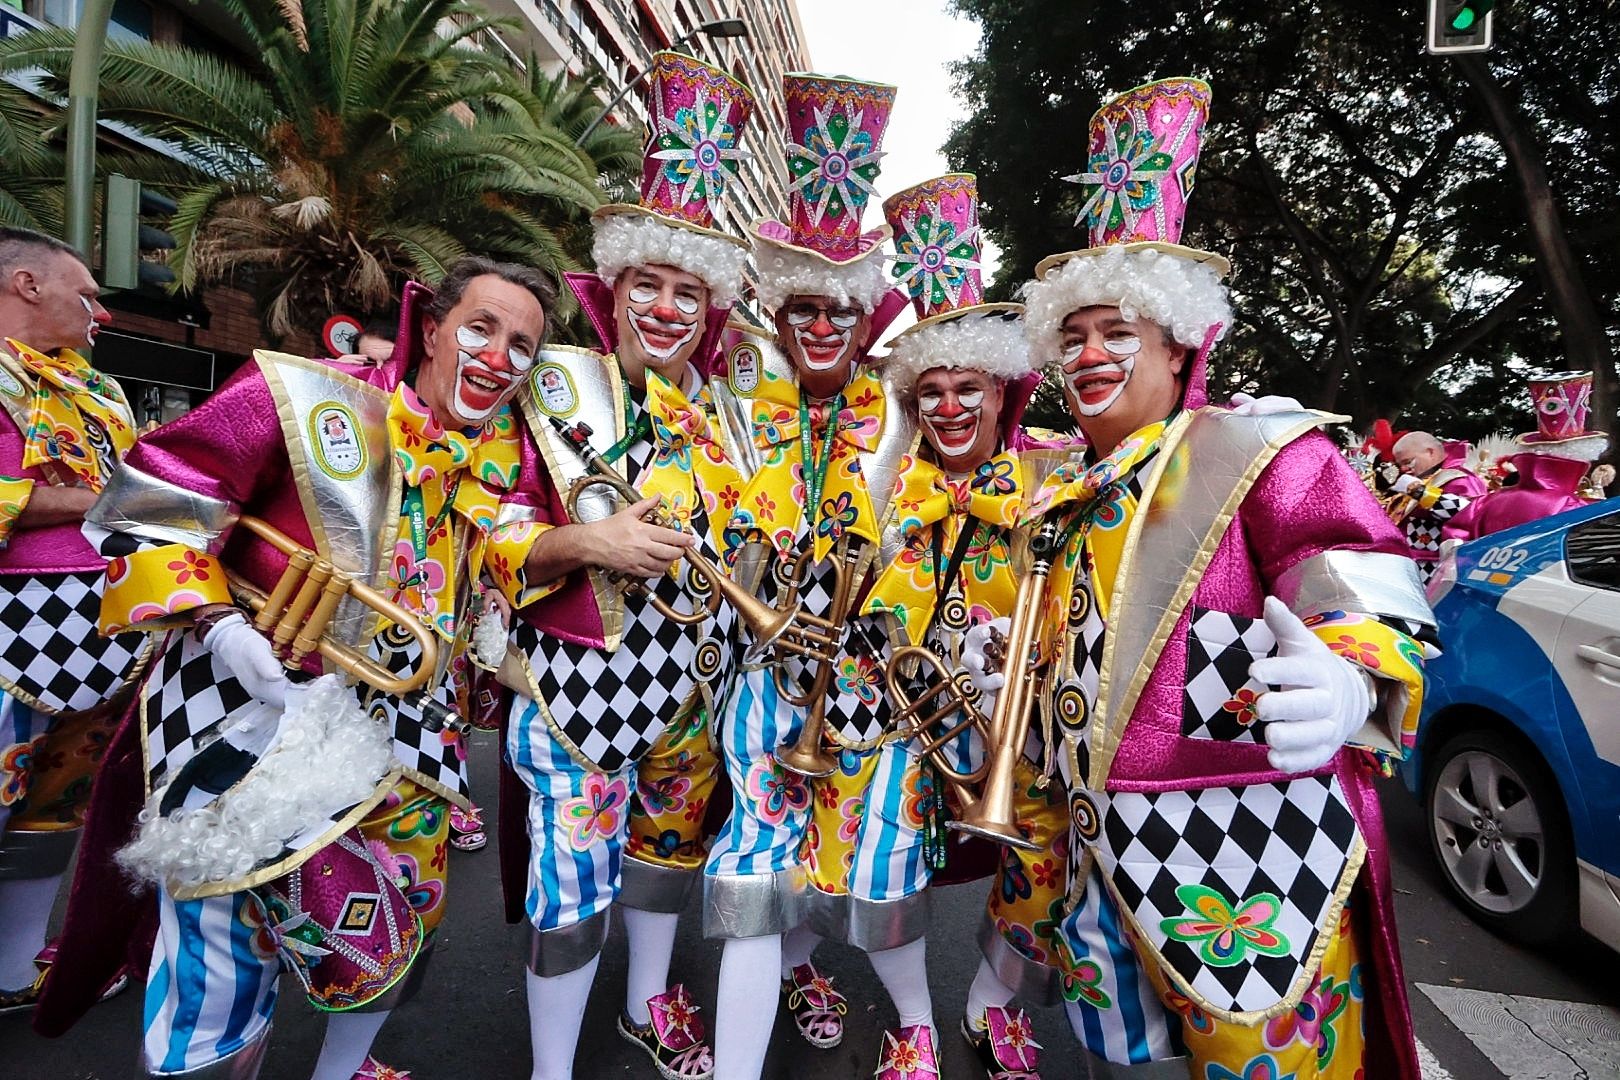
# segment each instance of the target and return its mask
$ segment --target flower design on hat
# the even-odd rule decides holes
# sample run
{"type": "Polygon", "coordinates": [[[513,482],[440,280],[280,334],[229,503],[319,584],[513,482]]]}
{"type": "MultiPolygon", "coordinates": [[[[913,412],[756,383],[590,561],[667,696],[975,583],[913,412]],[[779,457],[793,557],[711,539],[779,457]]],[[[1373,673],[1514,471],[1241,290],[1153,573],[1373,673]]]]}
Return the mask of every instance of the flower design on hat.
{"type": "Polygon", "coordinates": [[[656,149],[648,156],[663,162],[662,175],[683,205],[701,197],[714,212],[729,175],[736,175],[739,161],[749,154],[737,147],[739,131],[731,119],[733,101],[720,102],[710,98],[708,87],[701,87],[692,106],[676,109],[673,115],[660,118],[656,149]]]}
{"type": "Polygon", "coordinates": [[[817,106],[814,110],[815,122],[804,131],[803,144],[789,143],[787,164],[794,178],[789,190],[800,192],[804,196],[811,223],[819,225],[824,215],[837,219],[849,208],[858,216],[874,191],[873,182],[880,171],[878,163],[884,152],[876,150],[872,133],[864,127],[864,112],[855,112],[854,117],[817,106]]]}
{"type": "Polygon", "coordinates": [[[1074,222],[1076,226],[1085,225],[1093,236],[1135,231],[1136,218],[1159,203],[1159,184],[1173,171],[1173,156],[1159,144],[1148,124],[1145,114],[1135,110],[1126,118],[1104,117],[1101,145],[1090,157],[1087,172],[1063,178],[1093,189],[1074,222]]]}
{"type": "Polygon", "coordinates": [[[895,242],[894,274],[898,282],[913,299],[924,297],[929,304],[957,306],[970,271],[978,269],[978,225],[960,230],[941,214],[938,202],[927,202],[918,213],[902,215],[895,242]]]}

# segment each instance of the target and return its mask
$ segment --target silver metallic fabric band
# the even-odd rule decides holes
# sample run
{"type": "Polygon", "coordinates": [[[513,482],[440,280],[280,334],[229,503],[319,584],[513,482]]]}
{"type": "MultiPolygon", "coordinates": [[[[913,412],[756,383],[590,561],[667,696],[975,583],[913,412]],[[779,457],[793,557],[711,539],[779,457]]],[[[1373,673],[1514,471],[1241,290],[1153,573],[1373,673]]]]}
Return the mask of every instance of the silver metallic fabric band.
{"type": "Polygon", "coordinates": [[[65,872],[70,864],[79,838],[80,829],[49,831],[10,828],[0,835],[0,881],[47,878],[65,872]]]}
{"type": "Polygon", "coordinates": [[[657,864],[627,855],[621,865],[621,885],[617,901],[628,908],[655,913],[679,913],[685,909],[703,873],[701,868],[684,869],[657,864]]]}
{"type": "Polygon", "coordinates": [[[142,1077],[182,1080],[256,1080],[269,1046],[272,1025],[267,1024],[256,1037],[227,1056],[188,1070],[164,1072],[156,1072],[143,1067],[137,1074],[142,1077]]]}
{"type": "Polygon", "coordinates": [[[1057,968],[1033,960],[1012,947],[987,916],[980,924],[978,939],[982,954],[999,981],[1024,1003],[1043,1006],[1055,1005],[1061,1001],[1061,984],[1057,968]]]}
{"type": "Polygon", "coordinates": [[[603,910],[579,922],[564,927],[543,931],[530,925],[527,964],[530,973],[543,978],[562,975],[582,968],[600,953],[607,937],[608,925],[608,912],[603,910]]]}
{"type": "Polygon", "coordinates": [[[803,921],[804,894],[806,887],[801,867],[791,867],[769,874],[714,876],[704,875],[704,937],[726,939],[756,937],[786,932],[803,921]]]}
{"type": "Polygon", "coordinates": [[[926,889],[907,897],[884,901],[874,901],[845,894],[835,895],[811,888],[805,891],[803,903],[806,925],[825,938],[840,940],[870,953],[899,947],[922,937],[927,929],[930,906],[929,894],[926,889]]]}
{"type": "Polygon", "coordinates": [[[177,543],[215,554],[221,549],[220,537],[238,517],[227,502],[199,494],[126,465],[117,470],[85,518],[89,523],[162,543],[177,543]]]}
{"type": "Polygon", "coordinates": [[[1303,561],[1283,573],[1274,585],[1277,596],[1300,616],[1334,610],[1400,619],[1430,627],[1435,626],[1435,617],[1429,608],[1415,562],[1405,555],[1331,549],[1303,561]]]}

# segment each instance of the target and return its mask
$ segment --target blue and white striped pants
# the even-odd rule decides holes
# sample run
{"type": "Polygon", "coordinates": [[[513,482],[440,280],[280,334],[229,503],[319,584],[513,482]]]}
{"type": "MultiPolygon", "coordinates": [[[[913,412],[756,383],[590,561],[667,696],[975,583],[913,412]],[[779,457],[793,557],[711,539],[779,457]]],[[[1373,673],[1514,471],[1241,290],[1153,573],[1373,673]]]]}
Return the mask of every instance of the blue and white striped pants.
{"type": "Polygon", "coordinates": [[[53,717],[33,709],[8,693],[0,690],[0,832],[4,831],[13,804],[25,796],[30,779],[31,767],[27,752],[21,749],[45,733],[53,717]]]}
{"type": "Polygon", "coordinates": [[[1093,1054],[1115,1064],[1137,1064],[1165,1059],[1180,1054],[1179,1018],[1168,1012],[1160,1001],[1142,963],[1126,935],[1126,923],[1093,860],[1080,898],[1058,930],[1073,957],[1080,986],[1066,992],[1066,1009],[1075,1035],[1093,1054]]]}
{"type": "Polygon", "coordinates": [[[530,858],[525,914],[536,930],[547,931],[575,925],[610,907],[621,889],[625,841],[628,834],[633,766],[611,775],[592,771],[574,759],[554,736],[534,700],[518,694],[513,700],[506,747],[508,761],[531,793],[528,811],[530,858]]]}
{"type": "Polygon", "coordinates": [[[769,670],[741,672],[720,714],[722,748],[734,792],[733,811],[712,848],[705,873],[717,877],[771,874],[801,864],[801,845],[813,820],[816,824],[821,857],[812,868],[812,882],[825,891],[846,892],[860,900],[887,901],[914,895],[926,887],[932,872],[923,856],[921,821],[910,820],[922,763],[905,743],[887,743],[864,752],[842,751],[839,772],[823,780],[807,781],[781,768],[773,754],[778,747],[798,736],[805,713],[781,698],[769,670]],[[815,802],[821,790],[831,788],[830,804],[815,802]],[[840,827],[854,833],[839,837],[840,827]]]}
{"type": "Polygon", "coordinates": [[[280,962],[263,928],[266,910],[250,890],[202,900],[176,901],[165,890],[159,890],[160,923],[146,988],[143,1055],[148,1073],[158,1075],[195,1069],[221,1059],[258,1039],[269,1024],[276,1002],[280,962]]]}

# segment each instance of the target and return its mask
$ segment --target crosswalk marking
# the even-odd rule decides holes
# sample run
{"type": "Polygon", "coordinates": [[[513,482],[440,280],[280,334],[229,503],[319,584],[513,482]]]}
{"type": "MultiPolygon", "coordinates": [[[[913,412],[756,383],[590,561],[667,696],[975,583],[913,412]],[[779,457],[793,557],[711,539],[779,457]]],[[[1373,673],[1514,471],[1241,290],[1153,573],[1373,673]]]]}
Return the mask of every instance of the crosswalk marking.
{"type": "Polygon", "coordinates": [[[1416,1047],[1422,1080],[1454,1080],[1453,1074],[1438,1062],[1434,1054],[1421,1040],[1416,1040],[1416,1047]]]}
{"type": "MultiPolygon", "coordinates": [[[[1605,1006],[1418,983],[1419,988],[1502,1074],[1515,1080],[1586,1080],[1601,1076],[1620,1076],[1620,1011],[1605,1006]]],[[[1431,1076],[1425,1060],[1424,1080],[1437,1080],[1450,1075],[1443,1070],[1431,1076]]]]}

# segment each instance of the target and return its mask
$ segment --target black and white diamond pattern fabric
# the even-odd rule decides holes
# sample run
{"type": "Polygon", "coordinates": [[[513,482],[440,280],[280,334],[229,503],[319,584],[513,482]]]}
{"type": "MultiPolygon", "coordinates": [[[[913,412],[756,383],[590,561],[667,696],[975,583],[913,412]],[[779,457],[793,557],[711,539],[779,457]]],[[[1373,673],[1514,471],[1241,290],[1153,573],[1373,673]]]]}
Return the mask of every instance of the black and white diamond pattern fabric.
{"type": "Polygon", "coordinates": [[[130,675],[150,639],[143,631],[102,638],[97,628],[104,578],[100,571],[27,575],[0,575],[0,632],[5,636],[0,653],[0,686],[20,693],[51,713],[77,712],[92,708],[111,697],[130,675]]]}
{"type": "MultiPolygon", "coordinates": [[[[470,803],[470,784],[466,769],[465,748],[461,738],[447,731],[433,732],[421,723],[422,709],[413,694],[409,699],[382,693],[362,683],[356,686],[368,715],[382,720],[393,733],[393,754],[415,780],[425,781],[440,793],[470,803]]],[[[396,675],[415,667],[420,656],[420,647],[411,635],[391,626],[371,640],[371,656],[396,675]]],[[[431,691],[431,699],[454,710],[455,696],[452,681],[447,678],[431,691]]]]}
{"type": "Polygon", "coordinates": [[[1101,836],[1096,848],[1099,861],[1124,907],[1132,913],[1149,946],[1212,1008],[1228,1014],[1254,1013],[1272,1007],[1300,988],[1319,935],[1335,931],[1341,885],[1348,886],[1365,853],[1362,837],[1336,777],[1329,775],[1239,787],[1152,793],[1086,793],[1101,809],[1101,836]]]}
{"type": "Polygon", "coordinates": [[[1276,640],[1264,621],[1194,606],[1188,635],[1186,676],[1181,733],[1189,738],[1262,743],[1264,723],[1256,719],[1255,708],[1259,696],[1268,686],[1250,678],[1248,669],[1255,660],[1276,654],[1276,640]]]}
{"type": "Polygon", "coordinates": [[[154,670],[143,690],[142,710],[147,750],[147,782],[154,791],[170,773],[184,765],[228,718],[251,705],[255,700],[227,670],[188,630],[172,630],[155,646],[159,651],[154,670]]]}
{"type": "MultiPolygon", "coordinates": [[[[732,669],[736,644],[735,613],[723,603],[716,618],[695,627],[683,626],[661,616],[645,598],[632,596],[625,599],[623,631],[619,647],[611,653],[541,633],[522,619],[515,624],[514,643],[528,658],[542,706],[553,724],[582,756],[606,772],[615,772],[645,755],[693,692],[699,672],[716,689],[732,669]]],[[[690,592],[691,568],[683,562],[676,567],[679,580],[667,574],[653,584],[656,595],[683,613],[696,610],[690,592]]],[[[632,484],[651,458],[654,444],[644,439],[632,447],[626,459],[632,484]]],[[[699,506],[690,523],[704,553],[717,562],[706,514],[699,506]]]]}
{"type": "MultiPolygon", "coordinates": [[[[889,704],[884,690],[883,671],[888,646],[885,623],[881,618],[859,617],[847,621],[843,648],[835,665],[833,694],[826,711],[828,727],[838,740],[853,744],[868,744],[884,735],[889,716],[889,704]]],[[[811,568],[799,591],[802,611],[825,618],[831,609],[837,551],[811,568]]],[[[789,670],[799,688],[808,687],[812,679],[805,665],[795,660],[789,662],[789,670]]],[[[808,557],[809,541],[807,536],[800,539],[799,550],[802,557],[808,557]]],[[[778,560],[777,567],[785,574],[788,563],[778,560]]]]}

